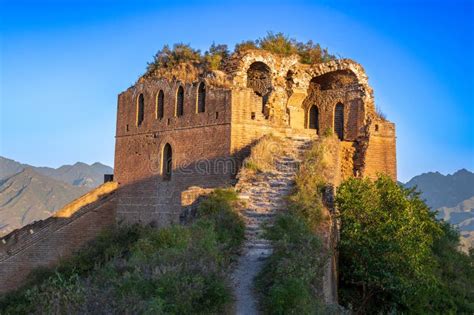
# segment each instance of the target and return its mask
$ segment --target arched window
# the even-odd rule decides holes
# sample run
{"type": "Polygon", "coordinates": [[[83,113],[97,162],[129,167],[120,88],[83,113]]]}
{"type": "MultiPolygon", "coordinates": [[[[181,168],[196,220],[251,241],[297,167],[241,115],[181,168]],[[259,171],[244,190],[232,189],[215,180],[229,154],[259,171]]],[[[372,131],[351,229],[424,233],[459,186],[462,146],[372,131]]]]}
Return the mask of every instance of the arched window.
{"type": "Polygon", "coordinates": [[[183,115],[184,113],[184,90],[182,86],[179,86],[178,90],[177,91],[176,106],[176,110],[175,115],[178,116],[178,117],[183,115]]]}
{"type": "Polygon", "coordinates": [[[272,84],[271,70],[265,63],[261,62],[253,62],[250,66],[247,72],[247,87],[252,88],[256,95],[262,98],[262,113],[266,114],[265,113],[266,106],[268,102],[269,96],[273,89],[272,84]]]}
{"type": "Polygon", "coordinates": [[[142,123],[144,119],[144,98],[143,94],[140,94],[137,101],[137,126],[140,126],[142,123]]]}
{"type": "Polygon", "coordinates": [[[204,81],[199,84],[198,90],[197,105],[197,112],[200,113],[205,112],[206,93],[206,89],[204,81]]]}
{"type": "Polygon", "coordinates": [[[340,140],[343,140],[344,136],[344,106],[342,103],[338,103],[335,108],[334,119],[334,128],[335,132],[340,140]]]}
{"type": "Polygon", "coordinates": [[[164,147],[163,149],[162,164],[162,172],[163,180],[169,180],[171,179],[172,169],[172,150],[171,146],[168,142],[164,147]]]}
{"type": "Polygon", "coordinates": [[[316,105],[312,105],[309,111],[309,115],[308,128],[311,129],[316,129],[317,134],[319,134],[319,111],[317,106],[316,105]]]}
{"type": "Polygon", "coordinates": [[[162,119],[164,116],[164,95],[163,90],[160,90],[157,96],[156,103],[156,118],[158,119],[162,119]]]}

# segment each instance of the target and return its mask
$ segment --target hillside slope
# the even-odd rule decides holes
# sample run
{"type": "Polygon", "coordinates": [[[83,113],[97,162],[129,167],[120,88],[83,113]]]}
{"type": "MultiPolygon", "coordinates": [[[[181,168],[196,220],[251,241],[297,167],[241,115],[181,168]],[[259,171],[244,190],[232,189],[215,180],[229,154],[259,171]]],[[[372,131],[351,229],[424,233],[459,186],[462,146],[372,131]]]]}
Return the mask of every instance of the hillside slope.
{"type": "Polygon", "coordinates": [[[64,205],[87,192],[89,187],[77,187],[48,177],[40,174],[31,168],[26,167],[18,173],[6,179],[0,181],[0,236],[7,234],[13,230],[35,221],[44,219],[50,216],[57,210],[63,207],[64,205]]]}

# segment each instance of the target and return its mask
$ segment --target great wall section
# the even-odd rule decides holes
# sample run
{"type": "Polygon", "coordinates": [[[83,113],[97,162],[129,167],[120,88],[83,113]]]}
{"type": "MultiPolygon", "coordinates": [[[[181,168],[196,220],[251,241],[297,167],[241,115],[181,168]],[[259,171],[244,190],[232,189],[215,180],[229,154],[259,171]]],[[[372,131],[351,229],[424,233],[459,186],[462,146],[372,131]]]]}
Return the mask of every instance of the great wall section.
{"type": "MultiPolygon", "coordinates": [[[[334,176],[330,183],[336,187],[342,180],[351,176],[372,177],[384,172],[396,180],[396,148],[395,125],[376,114],[372,90],[362,67],[350,59],[340,59],[312,65],[300,64],[296,56],[280,57],[259,49],[233,54],[222,70],[207,70],[189,65],[141,78],[135,85],[118,95],[114,179],[63,208],[51,218],[28,225],[5,236],[0,241],[0,294],[23,285],[28,274],[37,267],[52,267],[61,259],[67,257],[98,235],[102,229],[117,224],[151,224],[158,227],[180,222],[184,209],[195,203],[203,193],[219,187],[235,186],[241,197],[249,202],[249,207],[241,211],[247,223],[246,232],[247,239],[239,267],[236,271],[237,307],[241,298],[249,294],[249,285],[260,264],[259,255],[267,256],[271,251],[271,244],[261,237],[261,224],[271,219],[276,212],[284,208],[284,197],[291,190],[294,170],[282,166],[293,166],[299,160],[286,156],[279,157],[279,171],[269,177],[246,182],[236,176],[251,148],[262,137],[270,134],[291,139],[297,151],[304,150],[310,139],[316,139],[328,130],[333,130],[337,138],[337,149],[333,154],[334,176]],[[249,274],[248,265],[256,267],[249,274]]],[[[335,264],[333,260],[326,273],[325,297],[327,301],[335,301],[335,264]]],[[[332,246],[332,227],[328,227],[327,247],[332,246]]]]}

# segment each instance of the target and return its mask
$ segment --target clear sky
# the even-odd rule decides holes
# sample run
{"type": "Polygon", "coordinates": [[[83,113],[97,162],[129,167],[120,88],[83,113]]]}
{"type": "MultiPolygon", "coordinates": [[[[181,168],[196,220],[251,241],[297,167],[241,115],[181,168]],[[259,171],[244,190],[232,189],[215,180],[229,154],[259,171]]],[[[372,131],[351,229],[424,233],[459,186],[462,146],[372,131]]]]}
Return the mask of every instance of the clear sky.
{"type": "Polygon", "coordinates": [[[232,49],[236,42],[263,37],[267,31],[282,32],[301,41],[314,40],[340,56],[354,59],[363,65],[375,92],[376,103],[397,126],[397,146],[399,179],[405,181],[421,172],[436,171],[451,173],[461,168],[474,169],[474,10],[473,1],[450,0],[442,1],[275,1],[198,1],[46,0],[42,1],[0,0],[0,155],[37,166],[57,166],[78,161],[90,163],[97,161],[113,166],[116,101],[117,94],[131,86],[144,71],[147,63],[162,45],[183,42],[205,51],[212,42],[228,44],[232,49]]]}

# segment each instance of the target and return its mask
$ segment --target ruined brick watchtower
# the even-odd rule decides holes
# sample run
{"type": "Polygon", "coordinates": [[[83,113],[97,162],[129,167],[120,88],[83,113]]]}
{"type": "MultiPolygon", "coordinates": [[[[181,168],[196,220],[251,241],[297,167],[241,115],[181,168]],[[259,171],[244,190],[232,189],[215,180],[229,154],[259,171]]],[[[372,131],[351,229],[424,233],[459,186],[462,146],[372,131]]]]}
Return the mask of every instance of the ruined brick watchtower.
{"type": "MultiPolygon", "coordinates": [[[[178,221],[185,205],[190,203],[202,190],[191,187],[213,188],[236,184],[236,173],[252,145],[265,135],[272,134],[308,141],[332,130],[339,139],[334,155],[334,176],[332,184],[337,185],[341,180],[350,176],[373,176],[384,172],[396,180],[395,126],[376,114],[372,92],[362,67],[354,61],[343,59],[309,65],[300,63],[297,55],[281,57],[260,49],[235,53],[225,60],[220,70],[210,70],[198,63],[181,63],[149,72],[118,97],[115,163],[115,182],[106,183],[67,205],[50,218],[27,225],[0,238],[0,294],[16,288],[25,282],[28,274],[37,267],[53,267],[59,260],[69,256],[101,232],[117,222],[163,225],[178,221]]],[[[335,271],[329,269],[326,279],[334,279],[335,271]]],[[[335,292],[333,286],[327,292],[335,292]]]]}
{"type": "Polygon", "coordinates": [[[209,70],[188,64],[181,64],[176,67],[142,77],[136,84],[119,95],[118,100],[115,159],[115,179],[119,185],[117,216],[119,221],[164,224],[178,221],[181,209],[181,193],[192,186],[210,188],[231,185],[241,161],[253,143],[266,134],[294,135],[316,137],[332,129],[341,141],[340,168],[341,177],[356,176],[374,176],[378,173],[385,173],[396,179],[395,125],[376,114],[373,93],[363,68],[357,63],[346,58],[310,65],[299,63],[298,56],[281,57],[263,50],[249,50],[231,55],[222,70],[209,70]]]}

